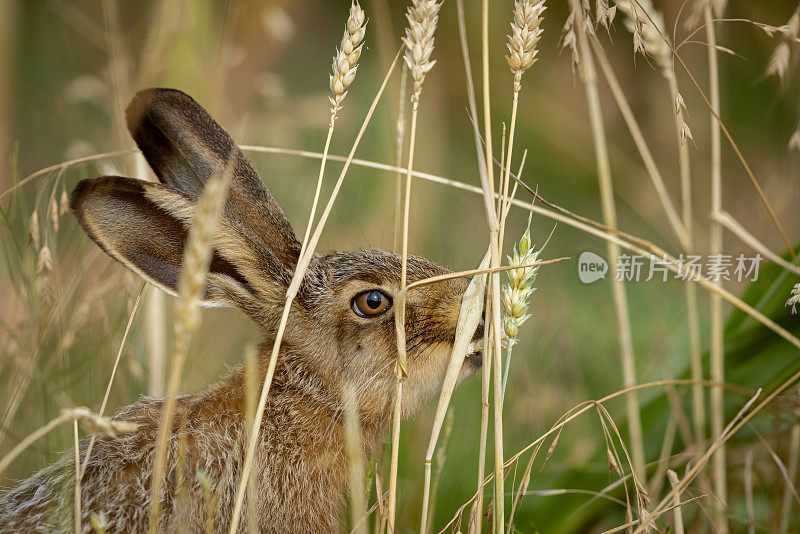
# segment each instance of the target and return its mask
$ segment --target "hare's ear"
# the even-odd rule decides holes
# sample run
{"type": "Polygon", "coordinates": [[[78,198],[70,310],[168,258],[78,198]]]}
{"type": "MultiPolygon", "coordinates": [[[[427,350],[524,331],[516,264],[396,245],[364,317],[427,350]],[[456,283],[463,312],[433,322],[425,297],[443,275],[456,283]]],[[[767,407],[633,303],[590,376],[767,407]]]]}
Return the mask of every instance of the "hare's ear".
{"type": "MultiPolygon", "coordinates": [[[[82,227],[95,242],[111,256],[145,279],[173,295],[177,294],[185,243],[196,209],[196,198],[171,187],[129,178],[112,176],[80,181],[72,192],[70,205],[82,227]]],[[[258,305],[258,285],[277,278],[264,271],[264,262],[258,259],[259,251],[252,250],[224,214],[219,223],[203,300],[204,305],[240,307],[249,314],[254,313],[258,305]]]]}
{"type": "Polygon", "coordinates": [[[212,175],[223,173],[229,158],[237,158],[226,208],[226,213],[253,237],[257,237],[287,269],[293,270],[299,257],[300,244],[287,218],[250,163],[228,133],[194,100],[183,92],[172,89],[151,88],[137,93],[127,108],[126,114],[129,131],[161,182],[196,196],[200,195],[205,184],[212,175]]]}

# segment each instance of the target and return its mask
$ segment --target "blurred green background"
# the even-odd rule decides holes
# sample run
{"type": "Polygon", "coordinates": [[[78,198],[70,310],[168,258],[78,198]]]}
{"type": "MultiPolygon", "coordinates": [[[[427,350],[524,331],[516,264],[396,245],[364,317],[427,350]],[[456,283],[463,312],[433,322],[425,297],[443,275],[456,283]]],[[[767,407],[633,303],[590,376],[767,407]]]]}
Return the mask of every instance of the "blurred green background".
{"type": "MultiPolygon", "coordinates": [[[[2,0],[0,8],[0,192],[37,170],[63,161],[134,146],[124,129],[123,110],[134,91],[149,86],[176,87],[194,96],[242,144],[321,151],[328,122],[328,75],[350,3],[337,1],[40,1],[2,0]]],[[[0,397],[3,405],[0,454],[69,405],[98,408],[139,282],[96,249],[67,214],[56,229],[48,222],[48,201],[86,176],[136,173],[134,157],[123,156],[75,166],[37,178],[0,203],[7,217],[0,275],[0,397]],[[31,213],[37,207],[44,242],[53,250],[55,270],[36,276],[36,251],[26,242],[31,213]]],[[[540,269],[530,319],[515,350],[505,409],[506,457],[541,435],[569,408],[623,388],[610,278],[585,286],[577,277],[577,257],[586,250],[606,257],[605,242],[559,224],[544,256],[571,256],[573,260],[540,269]]],[[[584,88],[557,44],[568,10],[567,2],[548,2],[538,63],[523,78],[514,155],[529,150],[523,179],[548,200],[595,220],[602,220],[584,88]]],[[[764,76],[765,67],[778,41],[746,22],[721,25],[719,43],[737,54],[721,54],[722,116],[756,174],[791,239],[799,238],[798,189],[800,155],[786,146],[797,125],[797,83],[764,76]]],[[[478,179],[454,1],[442,6],[434,56],[438,62],[426,80],[420,108],[415,169],[478,185],[478,179]]],[[[417,179],[412,192],[410,250],[458,270],[475,267],[489,242],[480,196],[417,179]]],[[[631,283],[628,292],[639,382],[686,376],[688,357],[684,296],[679,281],[631,283]]],[[[645,58],[635,55],[620,12],[609,34],[599,34],[676,204],[680,197],[672,105],[662,76],[645,58]]],[[[621,228],[678,254],[679,249],[627,129],[602,79],[600,87],[621,228]]],[[[392,248],[394,231],[395,174],[353,166],[324,233],[319,249],[392,248]]],[[[330,153],[346,155],[405,28],[405,1],[364,0],[369,23],[357,78],[345,98],[330,153]]],[[[440,483],[435,522],[440,528],[475,491],[481,383],[475,378],[458,388],[452,405],[455,417],[440,483]]],[[[567,427],[546,466],[537,465],[529,490],[571,488],[598,491],[616,478],[607,471],[601,427],[594,413],[567,427]]],[[[259,334],[243,315],[231,310],[205,310],[202,329],[193,342],[183,390],[195,392],[241,360],[245,345],[259,341],[259,334]]],[[[599,531],[624,522],[624,508],[602,500],[585,507],[590,495],[528,495],[516,517],[519,531],[599,531]]],[[[752,325],[727,338],[731,381],[750,388],[769,387],[798,357],[788,344],[752,325]]],[[[305,227],[319,161],[288,155],[251,154],[255,166],[300,233],[305,227]]],[[[709,199],[709,114],[683,71],[677,73],[690,124],[696,242],[702,251],[707,247],[709,199]]],[[[433,413],[432,404],[402,426],[399,523],[407,528],[418,526],[424,455],[433,413]]],[[[734,153],[723,146],[724,207],[772,250],[782,252],[782,245],[734,153]]],[[[510,118],[512,77],[503,57],[513,2],[491,2],[490,53],[494,147],[499,149],[501,124],[510,118]]],[[[148,391],[147,305],[143,303],[134,321],[109,406],[111,412],[148,391]]],[[[399,76],[393,77],[356,156],[394,165],[399,76]]],[[[70,447],[71,430],[64,426],[34,445],[4,474],[3,488],[30,474],[70,447]]],[[[647,460],[659,459],[667,407],[663,388],[643,392],[647,460]]],[[[758,525],[769,529],[781,479],[765,450],[759,449],[758,525]]],[[[791,2],[731,2],[725,17],[784,24],[796,6],[791,2]]],[[[786,399],[761,422],[773,446],[784,457],[793,401],[786,399]]],[[[799,322],[780,307],[795,280],[774,270],[764,284],[777,283],[768,295],[772,314],[793,329],[799,322]]],[[[735,441],[730,458],[731,516],[742,524],[742,458],[735,441]]],[[[466,14],[474,72],[479,73],[480,5],[468,0],[466,14]]],[[[681,53],[702,87],[707,88],[706,47],[688,43],[681,53]]],[[[512,210],[505,239],[509,243],[523,233],[527,212],[512,210]]],[[[554,222],[536,215],[532,227],[534,243],[542,244],[554,222]]],[[[752,255],[753,249],[726,233],[725,253],[752,255]]],[[[708,347],[708,297],[700,292],[703,351],[708,347]]],[[[671,30],[682,2],[657,2],[671,30]]],[[[624,434],[625,410],[621,399],[607,406],[624,434]]],[[[731,417],[746,399],[729,393],[731,417]]],[[[326,193],[341,165],[329,162],[326,193]]],[[[753,435],[741,437],[741,452],[753,445],[753,435]]],[[[728,283],[728,290],[741,294],[746,284],[728,283]]],[[[676,390],[688,408],[687,389],[676,390]]]]}

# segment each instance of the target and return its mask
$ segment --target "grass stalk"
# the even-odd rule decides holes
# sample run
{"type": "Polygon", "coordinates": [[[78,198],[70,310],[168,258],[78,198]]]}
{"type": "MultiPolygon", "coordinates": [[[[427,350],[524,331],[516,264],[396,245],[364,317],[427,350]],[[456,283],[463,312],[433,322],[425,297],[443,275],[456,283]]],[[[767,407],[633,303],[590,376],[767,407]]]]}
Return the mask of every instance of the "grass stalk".
{"type": "Polygon", "coordinates": [[[397,360],[395,368],[396,378],[395,404],[393,412],[391,457],[390,468],[388,512],[388,523],[390,532],[396,532],[396,523],[397,477],[399,454],[400,421],[402,414],[402,383],[407,375],[407,359],[405,337],[405,297],[407,289],[407,271],[408,237],[410,209],[411,179],[411,172],[415,147],[415,140],[418,106],[418,94],[412,103],[408,161],[405,183],[401,249],[402,255],[400,291],[395,300],[395,325],[397,336],[397,360]]]}
{"type": "Polygon", "coordinates": [[[795,274],[800,275],[800,267],[783,259],[781,256],[773,252],[754,236],[727,211],[721,210],[710,215],[711,220],[720,224],[746,244],[765,256],[766,258],[782,267],[784,269],[795,274]]]}
{"type": "MultiPolygon", "coordinates": [[[[798,470],[800,455],[800,423],[796,422],[792,425],[790,433],[789,445],[788,449],[789,453],[789,457],[787,469],[789,480],[797,480],[798,470]]],[[[782,496],[780,517],[779,534],[787,534],[790,525],[793,500],[796,496],[793,488],[787,483],[784,487],[784,491],[782,496]]],[[[796,409],[794,411],[795,418],[800,417],[800,410],[796,409]]],[[[794,395],[796,396],[800,395],[800,390],[794,395]]]]}
{"type": "Polygon", "coordinates": [[[383,93],[400,56],[402,48],[397,53],[385,76],[381,85],[373,100],[354,142],[324,210],[309,242],[304,255],[300,257],[287,293],[286,299],[271,352],[266,374],[262,386],[249,440],[241,477],[231,518],[230,533],[234,534],[237,532],[246,491],[247,482],[251,474],[256,451],[258,430],[261,426],[271,383],[275,372],[277,361],[291,306],[302,282],[307,268],[341,187],[356,150],[371,119],[378,102],[383,93]]]}
{"type": "Polygon", "coordinates": [[[402,253],[400,289],[395,298],[395,313],[394,318],[397,341],[397,358],[395,367],[396,387],[392,425],[392,440],[390,470],[388,512],[388,524],[390,532],[396,532],[397,485],[399,453],[399,440],[401,427],[403,382],[407,376],[407,362],[405,328],[407,280],[408,239],[413,161],[414,157],[418,111],[422,87],[425,77],[436,62],[430,59],[434,46],[434,34],[438,20],[438,11],[442,5],[430,0],[414,0],[407,10],[407,19],[409,23],[403,39],[406,49],[404,60],[410,71],[414,82],[412,97],[411,118],[407,168],[406,172],[402,232],[402,253]]]}
{"type": "MultiPolygon", "coordinates": [[[[688,144],[684,137],[684,111],[678,103],[683,101],[679,93],[673,61],[671,60],[669,69],[665,71],[670,93],[670,100],[674,108],[675,133],[679,151],[679,163],[681,194],[682,220],[685,237],[684,251],[688,254],[695,253],[690,154],[688,144]]],[[[699,381],[704,377],[702,358],[697,295],[697,287],[693,284],[684,285],[690,357],[690,372],[693,379],[699,381]]],[[[693,438],[698,448],[703,446],[705,439],[706,411],[705,404],[705,394],[701,386],[692,386],[693,438]]],[[[682,520],[680,507],[675,507],[676,531],[679,527],[678,522],[682,520]]],[[[708,485],[703,477],[703,487],[708,485]]],[[[680,501],[680,497],[676,497],[676,503],[680,501]]],[[[681,524],[680,531],[684,530],[681,524]]]]}
{"type": "MultiPolygon", "coordinates": [[[[721,298],[717,295],[711,295],[710,354],[710,376],[712,381],[723,382],[725,377],[724,364],[723,310],[721,298]]],[[[724,510],[727,494],[726,452],[724,446],[720,446],[712,461],[713,486],[716,499],[718,513],[716,519],[715,528],[722,534],[728,533],[728,525],[724,510]]],[[[704,9],[708,47],[708,58],[710,85],[710,101],[712,108],[712,113],[719,117],[720,112],[719,75],[715,26],[712,21],[712,9],[709,2],[704,9]]],[[[711,125],[711,213],[719,213],[722,209],[721,141],[720,134],[720,127],[712,116],[711,125]]],[[[711,433],[716,436],[721,434],[724,424],[724,390],[711,390],[711,433]]],[[[712,220],[710,225],[709,242],[709,253],[713,255],[722,254],[723,250],[722,224],[712,220]]]]}
{"type": "MultiPolygon", "coordinates": [[[[258,397],[258,366],[259,366],[257,349],[253,345],[246,347],[244,357],[246,388],[246,424],[248,432],[252,432],[252,424],[255,418],[255,414],[258,397]]],[[[257,480],[252,477],[248,480],[247,487],[247,518],[246,522],[248,534],[256,534],[259,529],[257,512],[258,494],[257,480]]]]}
{"type": "Polygon", "coordinates": [[[304,255],[315,216],[320,194],[328,152],[338,113],[341,109],[347,90],[354,80],[356,75],[365,33],[366,15],[356,0],[351,5],[340,46],[333,57],[332,70],[330,77],[330,87],[332,94],[329,99],[331,105],[330,110],[329,126],[319,170],[315,193],[301,247],[300,258],[304,255]]]}
{"type": "MultiPolygon", "coordinates": [[[[497,532],[504,530],[504,497],[503,452],[502,397],[502,374],[501,341],[502,324],[500,297],[500,274],[494,271],[490,278],[490,297],[492,304],[490,318],[494,355],[492,361],[494,380],[493,388],[494,422],[495,491],[493,521],[497,532]]],[[[495,188],[494,184],[490,90],[489,61],[489,0],[482,0],[482,90],[486,175],[481,174],[486,209],[487,223],[489,227],[491,255],[490,266],[497,269],[501,263],[499,244],[499,220],[493,203],[495,188]]]]}
{"type": "MultiPolygon", "coordinates": [[[[675,534],[684,534],[684,529],[682,515],[682,510],[680,505],[681,501],[680,491],[676,491],[673,497],[673,526],[675,534]]],[[[677,475],[673,470],[669,469],[667,472],[667,476],[671,485],[673,488],[678,484],[679,480],[677,475]]]]}
{"type": "Polygon", "coordinates": [[[46,435],[61,424],[74,418],[74,414],[64,411],[57,417],[51,420],[34,431],[23,439],[4,456],[0,461],[0,475],[5,471],[18,456],[34,443],[46,435]]]}
{"type": "Polygon", "coordinates": [[[81,526],[82,521],[81,502],[81,475],[80,448],[78,428],[78,418],[76,414],[73,418],[74,456],[75,473],[74,488],[74,503],[73,507],[74,523],[74,530],[75,534],[81,534],[82,531],[81,526]]]}
{"type": "MultiPolygon", "coordinates": [[[[665,72],[669,88],[671,103],[675,106],[674,113],[676,138],[679,149],[679,165],[681,194],[682,220],[686,238],[684,249],[687,254],[695,252],[693,221],[692,186],[690,156],[687,140],[683,139],[684,111],[678,103],[682,101],[678,88],[677,80],[674,68],[674,61],[670,61],[671,68],[665,72]]],[[[684,289],[685,293],[687,321],[689,340],[691,377],[696,380],[703,380],[703,371],[698,311],[697,292],[695,284],[687,284],[684,289]]],[[[701,447],[705,440],[705,430],[706,418],[704,393],[702,387],[694,386],[692,390],[692,402],[694,441],[701,447]]],[[[681,508],[677,508],[675,514],[679,513],[681,508]]]]}
{"type": "MultiPolygon", "coordinates": [[[[444,377],[431,431],[424,463],[424,485],[420,532],[427,532],[429,524],[429,504],[431,485],[431,466],[438,438],[447,413],[448,407],[473,336],[479,324],[481,313],[484,308],[485,286],[490,254],[488,250],[463,295],[452,349],[444,377]]],[[[469,271],[431,277],[414,283],[410,287],[442,281],[457,275],[468,276],[469,271]]],[[[452,412],[448,416],[452,425],[452,412]]]]}
{"type": "Polygon", "coordinates": [[[433,477],[431,488],[430,509],[426,516],[427,530],[421,530],[421,534],[430,534],[435,516],[438,492],[441,476],[446,459],[446,452],[455,417],[454,419],[453,411],[449,412],[445,421],[444,426],[441,444],[437,452],[437,457],[436,461],[437,467],[433,477]]]}
{"type": "MultiPolygon", "coordinates": [[[[575,27],[581,52],[580,75],[586,92],[596,156],[602,208],[605,225],[615,231],[617,227],[617,221],[608,151],[593,61],[583,26],[583,11],[580,3],[573,0],[573,12],[575,16],[575,27]]],[[[631,329],[625,284],[615,278],[613,282],[613,298],[617,319],[623,381],[623,385],[628,388],[636,384],[635,362],[631,329]]],[[[634,470],[639,479],[644,479],[644,447],[637,393],[633,392],[625,398],[634,470]]],[[[619,247],[614,243],[608,242],[607,247],[609,265],[616,265],[619,254],[619,247]]]]}
{"type": "MultiPolygon", "coordinates": [[[[493,347],[489,342],[493,323],[490,322],[484,332],[483,345],[483,364],[481,370],[481,415],[477,477],[478,481],[478,488],[475,503],[471,511],[469,521],[469,532],[480,534],[482,530],[483,498],[483,486],[488,435],[489,403],[489,393],[493,353],[493,347]]],[[[480,136],[476,125],[477,111],[476,99],[466,32],[463,0],[457,0],[457,9],[459,32],[459,36],[464,64],[470,116],[473,127],[478,163],[478,169],[481,176],[482,188],[474,187],[474,191],[479,194],[483,194],[485,206],[488,213],[493,202],[484,194],[488,187],[487,170],[481,149],[480,136]]],[[[486,305],[486,313],[492,317],[492,303],[487,292],[486,305]]]]}
{"type": "Polygon", "coordinates": [[[335,125],[335,120],[332,114],[327,133],[318,175],[316,187],[307,225],[302,242],[300,256],[303,257],[307,246],[309,237],[312,227],[317,208],[323,180],[324,172],[327,160],[330,143],[335,125]]]}
{"type": "Polygon", "coordinates": [[[153,534],[157,533],[160,513],[162,487],[167,469],[169,444],[173,431],[178,391],[191,337],[200,324],[199,305],[204,289],[212,252],[213,240],[226,198],[234,170],[235,158],[231,158],[222,174],[214,176],[206,183],[203,193],[197,203],[196,213],[190,229],[184,252],[178,288],[179,299],[177,320],[175,324],[175,344],[173,348],[168,386],[159,425],[159,430],[153,460],[153,469],[151,477],[149,532],[153,534]]]}
{"type": "Polygon", "coordinates": [[[350,515],[352,528],[351,532],[355,534],[367,534],[367,505],[364,484],[364,462],[358,408],[358,399],[353,386],[349,383],[344,391],[345,411],[344,417],[346,449],[349,472],[349,485],[351,502],[350,515]]]}
{"type": "Polygon", "coordinates": [[[618,108],[627,126],[654,187],[671,227],[683,248],[688,248],[689,240],[684,222],[681,221],[677,211],[668,193],[661,174],[657,166],[647,143],[615,73],[605,53],[595,40],[591,39],[591,44],[601,70],[614,98],[618,108]]]}
{"type": "Polygon", "coordinates": [[[121,432],[130,432],[136,430],[137,425],[132,423],[112,420],[96,415],[83,406],[69,409],[63,409],[59,415],[34,431],[23,439],[4,456],[0,460],[0,476],[11,465],[18,456],[34,443],[45,436],[61,424],[76,419],[87,419],[91,424],[93,429],[108,435],[115,435],[121,432]]]}
{"type": "MultiPolygon", "coordinates": [[[[131,329],[132,323],[139,305],[146,284],[143,282],[138,293],[129,317],[112,370],[98,414],[103,417],[109,399],[110,393],[128,335],[131,329]]],[[[81,470],[80,478],[82,479],[84,473],[96,439],[94,433],[90,438],[81,470]]]]}
{"type": "MultiPolygon", "coordinates": [[[[166,303],[164,293],[153,286],[147,293],[145,310],[146,332],[145,337],[147,356],[148,390],[150,395],[159,395],[163,394],[164,376],[164,363],[166,352],[167,333],[166,328],[166,303]]],[[[138,152],[134,155],[135,177],[145,180],[155,177],[147,171],[147,163],[142,153],[138,152]]],[[[162,3],[160,10],[164,11],[162,3]]]]}
{"type": "Polygon", "coordinates": [[[408,67],[404,64],[401,72],[399,93],[398,112],[395,127],[395,158],[398,169],[396,172],[395,195],[395,221],[393,237],[393,251],[397,253],[400,249],[400,245],[402,237],[402,195],[403,173],[401,169],[403,150],[403,143],[405,135],[405,108],[408,67]]]}

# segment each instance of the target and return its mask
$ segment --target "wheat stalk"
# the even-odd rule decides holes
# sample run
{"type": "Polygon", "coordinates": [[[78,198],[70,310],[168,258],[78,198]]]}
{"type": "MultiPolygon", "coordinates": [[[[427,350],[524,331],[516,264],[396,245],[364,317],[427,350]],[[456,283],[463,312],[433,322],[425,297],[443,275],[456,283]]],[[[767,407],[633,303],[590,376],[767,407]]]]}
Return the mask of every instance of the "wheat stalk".
{"type": "Polygon", "coordinates": [[[340,45],[332,61],[332,70],[329,83],[332,94],[329,99],[331,105],[330,112],[330,119],[311,210],[302,243],[300,257],[304,255],[313,223],[319,199],[328,152],[335,125],[336,119],[348,90],[355,78],[365,35],[366,16],[358,2],[352,2],[340,45]]]}
{"type": "MultiPolygon", "coordinates": [[[[451,355],[445,374],[430,436],[424,466],[424,481],[423,498],[420,533],[428,532],[431,473],[431,464],[436,445],[449,404],[455,386],[471,341],[480,319],[481,312],[484,307],[484,299],[486,280],[486,272],[474,276],[463,296],[451,355]]],[[[478,269],[484,271],[488,267],[491,251],[487,251],[478,269]]],[[[433,277],[440,280],[444,277],[433,277]]]]}
{"type": "Polygon", "coordinates": [[[436,62],[431,57],[434,47],[434,34],[438,20],[438,12],[442,5],[434,0],[413,0],[407,11],[408,26],[402,39],[405,46],[404,60],[413,81],[413,87],[411,99],[411,117],[408,160],[405,182],[402,241],[402,257],[400,290],[395,299],[395,326],[397,338],[396,387],[392,424],[392,443],[390,469],[388,515],[388,527],[391,532],[396,531],[397,474],[398,469],[400,424],[402,409],[403,382],[407,376],[406,365],[405,314],[407,274],[408,238],[412,170],[414,157],[417,119],[419,103],[423,84],[426,76],[436,62]]]}

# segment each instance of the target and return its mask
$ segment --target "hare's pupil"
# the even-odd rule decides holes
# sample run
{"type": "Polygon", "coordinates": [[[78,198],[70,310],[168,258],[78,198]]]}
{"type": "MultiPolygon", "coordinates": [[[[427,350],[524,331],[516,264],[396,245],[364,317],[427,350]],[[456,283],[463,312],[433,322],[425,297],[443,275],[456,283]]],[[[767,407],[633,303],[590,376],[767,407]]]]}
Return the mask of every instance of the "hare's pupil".
{"type": "Polygon", "coordinates": [[[373,291],[367,296],[366,301],[368,307],[374,310],[380,307],[383,299],[380,293],[373,291]]]}

